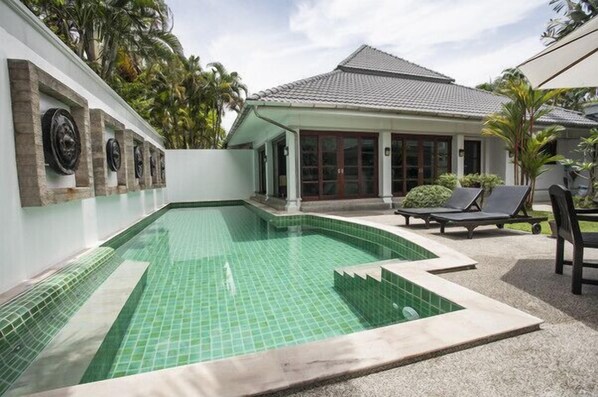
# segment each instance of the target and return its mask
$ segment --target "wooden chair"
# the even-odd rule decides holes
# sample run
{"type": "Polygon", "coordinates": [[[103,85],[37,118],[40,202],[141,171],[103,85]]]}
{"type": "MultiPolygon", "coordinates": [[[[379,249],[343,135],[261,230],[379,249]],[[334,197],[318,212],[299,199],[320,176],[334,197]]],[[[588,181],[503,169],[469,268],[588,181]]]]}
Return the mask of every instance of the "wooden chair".
{"type": "Polygon", "coordinates": [[[598,263],[587,263],[583,261],[584,248],[598,248],[598,233],[581,233],[579,225],[579,220],[587,220],[598,221],[598,216],[590,217],[586,217],[582,214],[598,214],[598,209],[584,210],[575,210],[572,197],[571,192],[563,186],[559,185],[554,185],[550,187],[549,192],[557,229],[556,266],[554,271],[558,274],[562,274],[564,265],[572,265],[572,292],[575,294],[581,294],[582,290],[582,284],[589,284],[598,285],[598,280],[583,279],[583,267],[598,268],[598,263]],[[564,244],[565,240],[569,242],[573,245],[573,261],[564,261],[564,244]]]}

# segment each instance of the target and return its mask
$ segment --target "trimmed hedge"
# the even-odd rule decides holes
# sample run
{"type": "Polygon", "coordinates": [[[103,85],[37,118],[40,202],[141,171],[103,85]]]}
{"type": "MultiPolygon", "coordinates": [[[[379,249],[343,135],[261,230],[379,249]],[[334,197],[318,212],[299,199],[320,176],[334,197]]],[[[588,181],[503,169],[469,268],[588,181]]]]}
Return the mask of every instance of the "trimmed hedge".
{"type": "Polygon", "coordinates": [[[446,187],[438,185],[422,185],[414,188],[407,194],[403,203],[403,207],[408,208],[425,208],[442,206],[452,195],[452,191],[446,187]]]}
{"type": "Polygon", "coordinates": [[[449,189],[453,190],[457,187],[460,186],[459,181],[459,179],[457,175],[453,173],[445,173],[440,175],[439,176],[434,184],[438,185],[443,186],[449,189]]]}

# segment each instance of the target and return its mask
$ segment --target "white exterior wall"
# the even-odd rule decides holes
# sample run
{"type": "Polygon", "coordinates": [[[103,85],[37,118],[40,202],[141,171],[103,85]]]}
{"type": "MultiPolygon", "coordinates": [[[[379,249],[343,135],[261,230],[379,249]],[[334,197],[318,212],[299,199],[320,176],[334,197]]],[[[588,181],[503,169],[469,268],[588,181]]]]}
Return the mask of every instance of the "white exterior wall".
{"type": "Polygon", "coordinates": [[[90,108],[101,108],[158,147],[163,147],[155,131],[73,54],[33,16],[21,11],[25,8],[15,0],[0,0],[0,226],[0,293],[38,274],[50,266],[61,262],[70,256],[92,246],[166,204],[166,189],[158,189],[107,197],[99,197],[41,207],[21,208],[15,153],[15,146],[7,59],[26,59],[60,80],[88,100],[90,108]]]}
{"type": "Polygon", "coordinates": [[[234,149],[230,150],[166,150],[166,180],[169,188],[168,193],[169,202],[210,201],[246,199],[252,196],[255,190],[254,151],[249,149],[234,149]]]}
{"type": "MultiPolygon", "coordinates": [[[[327,131],[351,131],[379,133],[379,196],[387,201],[390,194],[391,164],[390,158],[384,157],[384,147],[389,146],[390,133],[444,135],[452,137],[452,171],[462,177],[464,169],[464,159],[458,156],[459,149],[463,148],[464,140],[481,140],[481,172],[497,174],[508,184],[513,184],[513,167],[503,142],[497,138],[481,136],[482,120],[454,119],[437,117],[355,111],[348,110],[291,108],[281,106],[261,107],[260,113],[298,131],[306,130],[327,131]]],[[[231,140],[232,145],[252,143],[254,148],[258,148],[265,142],[270,141],[281,133],[280,127],[274,126],[249,114],[242,127],[231,140]]],[[[547,201],[547,188],[554,183],[562,183],[564,174],[562,165],[550,165],[548,171],[537,180],[536,201],[547,201]]],[[[581,136],[588,133],[588,129],[567,128],[558,140],[558,152],[568,158],[576,156],[574,150],[581,136]]],[[[297,148],[292,145],[289,149],[294,156],[297,148]]],[[[578,178],[575,185],[584,183],[584,179],[578,178]]]]}

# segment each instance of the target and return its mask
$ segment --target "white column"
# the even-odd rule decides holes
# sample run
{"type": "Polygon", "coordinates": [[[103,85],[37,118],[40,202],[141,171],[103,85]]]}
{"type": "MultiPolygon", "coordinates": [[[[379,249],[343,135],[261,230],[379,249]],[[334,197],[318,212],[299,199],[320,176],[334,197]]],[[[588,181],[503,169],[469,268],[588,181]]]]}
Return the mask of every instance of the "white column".
{"type": "Polygon", "coordinates": [[[299,154],[299,141],[297,135],[288,131],[286,133],[286,146],[288,149],[288,155],[286,159],[287,165],[287,196],[286,211],[298,211],[300,206],[299,188],[300,176],[300,168],[297,162],[299,154]]]}
{"type": "Polygon", "coordinates": [[[464,148],[464,134],[457,134],[453,142],[453,156],[452,154],[453,160],[453,171],[460,179],[464,174],[464,157],[459,157],[459,151],[464,148]]]}
{"type": "Polygon", "coordinates": [[[259,190],[259,183],[260,173],[259,175],[260,170],[258,150],[254,149],[253,151],[254,155],[254,162],[253,160],[254,168],[254,193],[258,194],[257,193],[259,190]]]}
{"type": "Polygon", "coordinates": [[[385,155],[385,148],[391,148],[392,141],[391,132],[381,132],[379,135],[379,195],[385,203],[392,204],[392,154],[388,156],[385,155]]]}
{"type": "Polygon", "coordinates": [[[266,195],[269,197],[275,196],[274,187],[274,152],[273,148],[272,141],[265,141],[266,166],[266,195]]]}

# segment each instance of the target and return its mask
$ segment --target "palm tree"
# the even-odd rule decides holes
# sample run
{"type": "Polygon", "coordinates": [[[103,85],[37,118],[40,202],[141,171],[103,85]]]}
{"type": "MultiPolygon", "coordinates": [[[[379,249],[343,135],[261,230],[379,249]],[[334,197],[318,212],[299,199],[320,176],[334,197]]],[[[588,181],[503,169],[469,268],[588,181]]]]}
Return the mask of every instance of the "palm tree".
{"type": "Polygon", "coordinates": [[[537,178],[548,170],[547,164],[563,160],[565,158],[560,155],[552,155],[544,151],[545,146],[556,140],[558,135],[564,128],[560,126],[553,125],[534,134],[527,140],[524,148],[521,152],[521,159],[520,157],[521,168],[525,171],[527,182],[531,187],[531,193],[528,199],[528,204],[531,205],[534,200],[535,191],[537,178]]]}
{"type": "Polygon", "coordinates": [[[206,92],[207,96],[206,101],[212,104],[212,108],[214,112],[213,137],[212,148],[218,147],[224,137],[221,127],[222,118],[226,109],[239,112],[244,102],[244,98],[248,92],[247,86],[241,82],[241,78],[237,72],[233,72],[229,73],[221,63],[215,62],[207,65],[212,69],[206,76],[206,92]]]}
{"type": "Polygon", "coordinates": [[[544,172],[544,166],[550,162],[555,161],[553,157],[540,153],[545,146],[556,138],[562,127],[553,125],[537,132],[537,120],[551,112],[552,108],[548,104],[557,96],[561,94],[562,90],[555,90],[547,91],[533,90],[525,80],[516,78],[509,80],[502,92],[512,100],[503,105],[500,112],[491,115],[486,119],[482,131],[482,135],[497,137],[505,142],[507,150],[513,155],[514,174],[515,184],[531,184],[532,190],[528,204],[532,203],[535,190],[535,182],[537,177],[544,172]]]}
{"type": "Polygon", "coordinates": [[[549,45],[570,33],[594,17],[598,15],[598,0],[551,0],[550,3],[557,14],[564,14],[564,18],[559,18],[551,19],[546,30],[541,36],[549,45]]]}
{"type": "Polygon", "coordinates": [[[78,56],[85,61],[105,80],[110,80],[117,69],[119,60],[135,66],[139,71],[142,66],[151,63],[155,60],[175,54],[183,56],[182,45],[172,32],[172,15],[164,0],[23,0],[24,4],[44,21],[78,56]]]}
{"type": "Polygon", "coordinates": [[[218,148],[226,135],[222,125],[222,118],[226,110],[239,111],[247,94],[247,88],[236,71],[229,73],[221,63],[210,64],[208,71],[202,68],[199,57],[193,56],[185,58],[179,41],[172,33],[172,15],[164,0],[22,0],[37,15],[82,59],[92,68],[142,116],[148,120],[165,138],[167,148],[218,148]]]}

